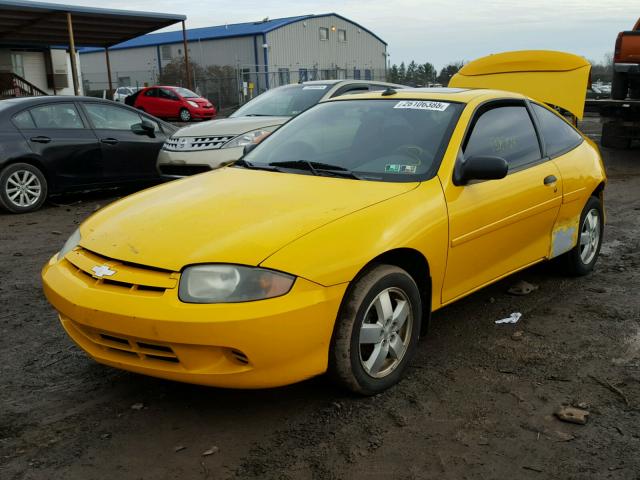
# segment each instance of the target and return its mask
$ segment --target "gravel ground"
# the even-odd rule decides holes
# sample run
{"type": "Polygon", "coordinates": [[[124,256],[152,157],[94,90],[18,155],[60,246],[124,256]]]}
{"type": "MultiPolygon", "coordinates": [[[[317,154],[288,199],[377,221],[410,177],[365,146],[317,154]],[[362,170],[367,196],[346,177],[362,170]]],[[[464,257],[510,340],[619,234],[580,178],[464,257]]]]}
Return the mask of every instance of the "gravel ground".
{"type": "MultiPolygon", "coordinates": [[[[351,397],[321,377],[285,388],[257,391],[234,391],[179,384],[114,370],[91,361],[67,338],[41,291],[39,269],[85,216],[115,199],[113,192],[60,199],[33,214],[18,216],[0,214],[0,363],[2,386],[0,393],[0,477],[4,479],[191,479],[347,479],[374,478],[425,479],[640,479],[640,175],[640,149],[628,151],[602,150],[611,180],[606,191],[608,220],[602,254],[594,274],[578,279],[559,277],[551,264],[535,266],[435,313],[430,334],[422,340],[406,380],[391,390],[372,398],[351,397]],[[553,416],[558,407],[576,405],[590,411],[586,426],[562,422],[553,416]],[[540,287],[523,298],[507,295],[509,286],[521,279],[540,287]],[[514,325],[495,325],[494,320],[522,311],[522,320],[514,325]]],[[[591,117],[583,127],[597,138],[598,119],[591,117]]]]}

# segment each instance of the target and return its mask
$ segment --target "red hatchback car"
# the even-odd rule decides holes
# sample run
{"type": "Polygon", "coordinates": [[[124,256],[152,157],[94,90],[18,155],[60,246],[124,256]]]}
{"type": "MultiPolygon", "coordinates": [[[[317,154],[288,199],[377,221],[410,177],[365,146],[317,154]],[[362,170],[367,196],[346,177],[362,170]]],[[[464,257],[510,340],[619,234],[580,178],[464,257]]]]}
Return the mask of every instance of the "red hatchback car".
{"type": "Polygon", "coordinates": [[[178,118],[182,121],[187,122],[193,119],[205,119],[207,120],[215,118],[217,111],[210,101],[185,88],[180,87],[162,86],[153,86],[141,90],[137,95],[134,102],[135,107],[159,118],[178,118]]]}

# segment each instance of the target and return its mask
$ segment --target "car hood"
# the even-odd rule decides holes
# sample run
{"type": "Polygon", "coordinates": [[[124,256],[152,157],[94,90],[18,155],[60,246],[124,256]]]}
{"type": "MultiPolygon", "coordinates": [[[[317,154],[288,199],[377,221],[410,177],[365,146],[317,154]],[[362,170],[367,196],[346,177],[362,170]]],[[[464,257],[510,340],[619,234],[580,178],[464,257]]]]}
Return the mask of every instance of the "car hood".
{"type": "Polygon", "coordinates": [[[399,183],[364,181],[338,178],[242,169],[235,167],[228,167],[159,186],[125,198],[96,213],[81,225],[81,246],[109,258],[178,272],[188,264],[215,262],[257,265],[274,252],[303,235],[339,218],[366,207],[412,190],[418,183],[399,183]]]}
{"type": "Polygon", "coordinates": [[[270,117],[246,117],[228,118],[209,121],[191,125],[184,128],[180,129],[176,136],[191,136],[195,137],[202,136],[235,135],[239,135],[252,130],[273,126],[278,126],[286,122],[291,117],[270,117]]]}

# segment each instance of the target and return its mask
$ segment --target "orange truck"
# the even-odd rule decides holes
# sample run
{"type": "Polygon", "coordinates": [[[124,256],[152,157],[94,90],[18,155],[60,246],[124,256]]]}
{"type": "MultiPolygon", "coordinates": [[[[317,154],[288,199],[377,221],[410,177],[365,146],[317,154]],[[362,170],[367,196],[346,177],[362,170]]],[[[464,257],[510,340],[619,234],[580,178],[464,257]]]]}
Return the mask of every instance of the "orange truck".
{"type": "Polygon", "coordinates": [[[631,31],[624,31],[619,33],[616,40],[614,54],[614,67],[611,96],[615,100],[624,100],[628,94],[631,99],[640,99],[640,18],[631,31]]]}

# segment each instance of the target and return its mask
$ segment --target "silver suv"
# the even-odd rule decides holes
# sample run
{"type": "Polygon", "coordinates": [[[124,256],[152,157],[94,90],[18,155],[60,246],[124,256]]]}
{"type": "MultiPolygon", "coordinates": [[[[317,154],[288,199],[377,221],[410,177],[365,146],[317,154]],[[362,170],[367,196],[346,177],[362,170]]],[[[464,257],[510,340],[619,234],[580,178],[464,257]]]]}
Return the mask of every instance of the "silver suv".
{"type": "Polygon", "coordinates": [[[251,143],[256,143],[294,116],[323,100],[345,94],[405,87],[389,83],[357,80],[327,80],[325,81],[312,81],[275,88],[258,96],[244,105],[228,118],[215,120],[192,125],[179,130],[166,141],[158,157],[158,168],[164,177],[181,177],[214,169],[237,160],[242,156],[244,146],[251,143]]]}

